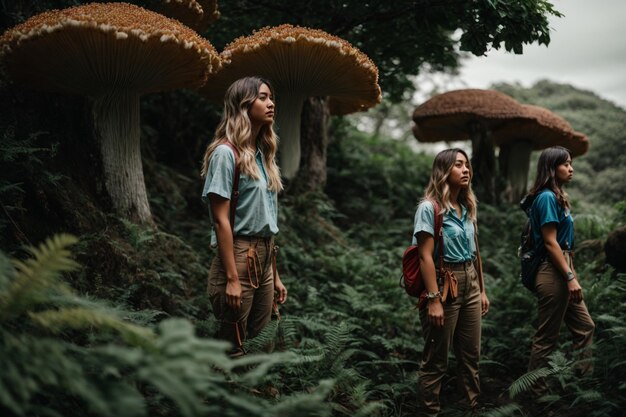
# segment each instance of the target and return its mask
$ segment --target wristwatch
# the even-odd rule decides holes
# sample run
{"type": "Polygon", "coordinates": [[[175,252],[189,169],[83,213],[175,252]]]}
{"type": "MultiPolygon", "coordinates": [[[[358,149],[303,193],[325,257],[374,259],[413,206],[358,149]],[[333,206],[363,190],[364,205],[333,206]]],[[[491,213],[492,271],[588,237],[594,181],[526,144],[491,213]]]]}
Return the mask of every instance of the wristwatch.
{"type": "Polygon", "coordinates": [[[429,301],[437,298],[441,298],[441,294],[440,291],[436,291],[438,292],[427,292],[426,295],[426,299],[429,301]]]}
{"type": "Polygon", "coordinates": [[[572,271],[568,271],[567,274],[567,280],[568,282],[573,280],[574,278],[575,280],[575,276],[573,272],[572,271]]]}

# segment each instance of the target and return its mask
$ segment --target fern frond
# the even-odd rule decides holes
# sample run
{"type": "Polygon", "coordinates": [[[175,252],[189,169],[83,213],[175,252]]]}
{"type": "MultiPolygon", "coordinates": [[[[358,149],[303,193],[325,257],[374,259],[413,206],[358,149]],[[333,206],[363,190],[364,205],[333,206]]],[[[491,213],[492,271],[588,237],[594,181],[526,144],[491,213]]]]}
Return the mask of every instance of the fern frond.
{"type": "Polygon", "coordinates": [[[490,410],[484,414],[484,417],[508,417],[520,415],[524,415],[524,410],[518,405],[514,403],[508,404],[490,410]]]}
{"type": "Polygon", "coordinates": [[[510,398],[515,398],[520,394],[528,391],[541,379],[556,373],[555,369],[550,367],[542,367],[526,373],[520,377],[512,383],[508,390],[510,398]]]}
{"type": "Polygon", "coordinates": [[[100,311],[83,308],[65,308],[57,310],[49,310],[35,313],[31,312],[28,314],[34,323],[53,333],[59,333],[68,328],[77,330],[90,328],[97,329],[111,329],[119,333],[127,343],[136,346],[147,346],[154,338],[154,332],[147,328],[124,322],[115,316],[100,311]]]}
{"type": "Polygon", "coordinates": [[[268,416],[309,416],[322,417],[331,415],[331,410],[326,399],[334,387],[334,380],[326,379],[320,381],[318,385],[314,388],[310,394],[297,394],[283,399],[277,404],[268,410],[268,416]]]}
{"type": "Polygon", "coordinates": [[[61,273],[75,270],[79,266],[72,258],[67,247],[77,242],[77,238],[71,235],[59,234],[47,239],[36,248],[34,246],[26,249],[34,256],[23,261],[17,260],[12,261],[16,271],[14,277],[7,290],[0,295],[0,321],[6,320],[7,317],[18,315],[45,300],[43,293],[47,290],[52,290],[58,293],[70,294],[72,290],[65,284],[59,281],[59,277],[61,273]]]}

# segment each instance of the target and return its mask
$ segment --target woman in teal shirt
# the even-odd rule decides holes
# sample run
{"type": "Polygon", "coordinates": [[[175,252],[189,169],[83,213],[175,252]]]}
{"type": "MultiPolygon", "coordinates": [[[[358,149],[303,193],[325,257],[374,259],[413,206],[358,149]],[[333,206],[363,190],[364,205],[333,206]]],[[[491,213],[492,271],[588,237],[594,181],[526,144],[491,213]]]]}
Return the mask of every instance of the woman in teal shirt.
{"type": "Polygon", "coordinates": [[[453,347],[457,360],[460,384],[469,406],[476,409],[480,390],[478,367],[480,353],[481,317],[489,310],[489,302],[474,264],[477,255],[475,243],[476,200],[471,187],[472,171],[468,155],[462,149],[448,149],[439,153],[434,160],[431,176],[423,199],[418,206],[415,218],[413,242],[418,244],[421,269],[427,293],[427,305],[419,311],[425,345],[418,375],[419,400],[420,416],[437,416],[440,410],[439,394],[442,380],[447,369],[449,348],[453,347]],[[456,299],[442,302],[442,283],[438,282],[437,263],[434,255],[439,249],[434,230],[434,213],[433,200],[437,202],[443,215],[444,267],[453,273],[458,283],[458,293],[456,299]]]}
{"type": "Polygon", "coordinates": [[[217,336],[231,342],[234,348],[230,355],[237,356],[244,354],[243,345],[247,337],[256,336],[270,320],[276,291],[278,302],[285,303],[287,291],[281,280],[275,267],[275,249],[273,237],[278,233],[277,220],[277,194],[282,188],[280,173],[275,160],[277,140],[273,127],[275,113],[273,91],[269,82],[259,77],[245,77],[234,82],[228,89],[225,96],[223,115],[212,142],[208,147],[204,156],[202,174],[206,178],[202,196],[209,204],[213,227],[211,239],[212,246],[217,246],[219,252],[213,259],[209,274],[208,292],[214,313],[220,324],[217,336]],[[238,197],[234,213],[234,224],[231,224],[231,196],[233,195],[235,163],[239,169],[238,197]]]}
{"type": "MultiPolygon", "coordinates": [[[[535,284],[538,306],[538,325],[533,340],[529,365],[529,371],[547,365],[549,356],[557,347],[561,325],[565,323],[573,336],[574,348],[583,352],[577,368],[583,373],[590,373],[592,368],[590,347],[595,327],[583,299],[583,293],[573,264],[574,236],[574,226],[569,198],[563,187],[572,180],[574,171],[571,156],[568,150],[559,146],[544,149],[538,160],[536,180],[528,195],[533,198],[529,216],[536,252],[548,254],[539,266],[536,277],[535,284]]],[[[547,388],[543,380],[535,389],[537,394],[544,394],[547,388]]]]}

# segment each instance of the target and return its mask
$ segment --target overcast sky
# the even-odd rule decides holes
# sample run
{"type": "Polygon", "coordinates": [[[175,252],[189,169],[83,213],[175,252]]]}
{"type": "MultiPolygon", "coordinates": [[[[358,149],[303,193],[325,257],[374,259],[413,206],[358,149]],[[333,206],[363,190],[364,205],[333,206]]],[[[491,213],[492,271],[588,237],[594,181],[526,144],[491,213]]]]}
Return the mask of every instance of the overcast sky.
{"type": "Polygon", "coordinates": [[[493,82],[519,82],[527,88],[540,79],[547,79],[561,83],[566,83],[582,89],[589,90],[626,109],[626,0],[553,0],[556,9],[564,14],[564,18],[551,18],[551,41],[548,47],[535,45],[525,46],[522,56],[493,49],[484,57],[473,57],[465,62],[461,72],[461,79],[466,88],[486,88],[493,82]]]}

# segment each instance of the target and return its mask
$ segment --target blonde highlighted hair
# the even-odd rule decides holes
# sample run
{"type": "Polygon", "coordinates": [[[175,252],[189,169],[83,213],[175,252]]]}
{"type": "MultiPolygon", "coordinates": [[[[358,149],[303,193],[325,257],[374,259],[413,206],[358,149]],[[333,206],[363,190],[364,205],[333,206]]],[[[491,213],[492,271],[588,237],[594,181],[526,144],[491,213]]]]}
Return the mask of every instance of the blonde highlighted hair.
{"type": "Polygon", "coordinates": [[[424,200],[436,200],[442,208],[447,213],[454,209],[450,197],[451,191],[447,181],[452,170],[455,165],[458,153],[463,154],[469,163],[470,179],[468,187],[461,190],[458,196],[458,202],[467,208],[469,218],[475,223],[477,219],[477,203],[476,198],[471,186],[471,182],[473,175],[473,170],[471,166],[470,160],[466,152],[458,148],[454,148],[444,150],[438,153],[434,159],[430,178],[424,194],[424,200]]]}
{"type": "MultiPolygon", "coordinates": [[[[261,85],[266,83],[273,95],[273,88],[269,82],[259,77],[244,77],[232,83],[225,93],[223,116],[217,127],[213,140],[208,146],[204,155],[201,173],[202,177],[207,176],[210,159],[216,148],[226,140],[230,141],[239,152],[238,164],[240,171],[256,180],[260,179],[261,173],[256,163],[255,149],[250,148],[248,141],[252,131],[252,125],[248,113],[252,105],[258,97],[261,85]]],[[[263,153],[264,165],[268,179],[268,187],[271,191],[278,192],[283,189],[279,168],[275,159],[278,147],[278,139],[273,129],[273,124],[267,124],[262,126],[257,138],[257,145],[263,153]]]]}

